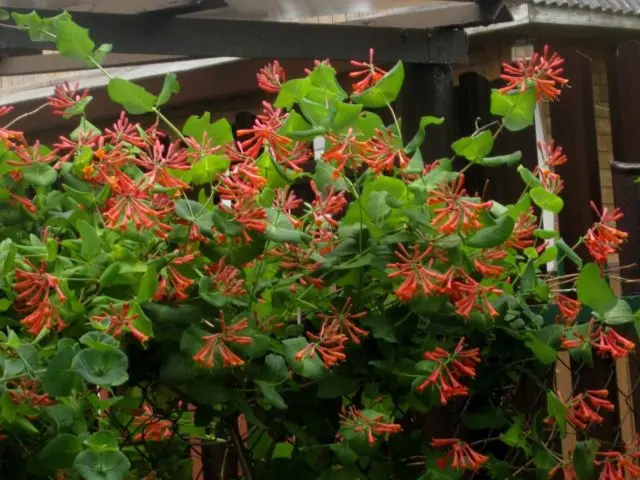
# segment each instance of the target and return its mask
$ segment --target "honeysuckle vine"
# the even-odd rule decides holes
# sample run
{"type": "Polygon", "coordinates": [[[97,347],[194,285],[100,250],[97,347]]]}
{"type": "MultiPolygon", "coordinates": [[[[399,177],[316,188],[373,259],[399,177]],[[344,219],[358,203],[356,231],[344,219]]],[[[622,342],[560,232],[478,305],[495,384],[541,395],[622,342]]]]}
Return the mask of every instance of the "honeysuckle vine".
{"type": "Polygon", "coordinates": [[[108,78],[108,95],[124,109],[113,125],[93,125],[86,111],[93,97],[77,84],[59,84],[46,104],[51,113],[68,121],[69,132],[49,147],[18,129],[26,114],[13,118],[11,105],[0,109],[6,125],[0,129],[0,323],[0,478],[106,479],[192,478],[192,445],[221,450],[219,478],[400,479],[455,479],[481,471],[491,478],[640,478],[638,445],[608,445],[591,436],[589,427],[616,413],[608,388],[563,392],[548,375],[562,350],[589,367],[593,353],[613,360],[627,356],[636,346],[618,327],[636,320],[627,302],[616,297],[608,286],[606,260],[620,249],[628,236],[614,227],[623,212],[592,205],[599,219],[573,247],[542,226],[541,213],[562,211],[562,165],[570,160],[554,142],[539,145],[544,162],[532,172],[520,164],[521,152],[491,156],[496,136],[530,128],[537,102],[558,101],[566,84],[562,58],[548,49],[504,67],[505,86],[491,93],[491,112],[500,120],[481,119],[476,132],[453,143],[450,158],[422,158],[420,146],[445,119],[423,116],[414,138],[402,138],[401,119],[392,108],[405,78],[402,62],[387,71],[375,65],[373,50],[366,61],[352,61],[351,94],[329,60],[316,61],[302,78],[289,78],[280,62],[272,61],[257,73],[257,85],[272,96],[250,127],[235,132],[224,118],[213,122],[208,111],[174,124],[161,109],[181,87],[170,73],[157,94],[110,73],[100,65],[111,47],[97,46],[67,12],[55,17],[1,12],[2,27],[24,30],[35,41],[53,43],[59,52],[102,70],[108,78]],[[480,168],[517,168],[523,181],[523,195],[511,206],[474,195],[464,184],[480,168]],[[547,397],[528,410],[513,399],[521,383],[534,381],[547,397]],[[575,275],[547,271],[547,263],[574,263],[575,275]],[[559,439],[578,435],[575,451],[563,456],[559,439]],[[583,244],[594,260],[587,263],[573,251],[583,244]],[[228,472],[231,463],[240,465],[237,476],[228,472]],[[377,108],[394,120],[387,126],[377,108]],[[313,142],[325,146],[314,156],[313,142]]]}

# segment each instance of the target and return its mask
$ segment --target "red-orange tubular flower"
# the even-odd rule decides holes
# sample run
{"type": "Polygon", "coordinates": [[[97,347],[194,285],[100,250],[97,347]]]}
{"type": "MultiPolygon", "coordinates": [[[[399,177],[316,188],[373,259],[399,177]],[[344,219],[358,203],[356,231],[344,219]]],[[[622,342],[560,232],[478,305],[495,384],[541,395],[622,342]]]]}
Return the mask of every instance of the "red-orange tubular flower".
{"type": "Polygon", "coordinates": [[[612,359],[627,357],[631,351],[635,350],[635,343],[620,335],[612,327],[607,327],[599,326],[593,333],[591,336],[591,344],[598,354],[598,355],[603,356],[610,355],[612,359]]]}
{"type": "Polygon", "coordinates": [[[384,130],[376,129],[374,135],[363,147],[364,151],[362,157],[364,162],[377,174],[381,174],[386,171],[393,171],[394,167],[403,169],[410,163],[410,159],[404,151],[402,145],[397,145],[392,132],[387,129],[384,130]]]}
{"type": "Polygon", "coordinates": [[[532,207],[528,211],[520,213],[517,218],[515,224],[512,234],[505,243],[505,247],[510,248],[514,248],[519,250],[523,250],[528,247],[532,246],[534,243],[533,236],[534,232],[538,227],[538,223],[532,207]]]}
{"type": "Polygon", "coordinates": [[[351,65],[360,69],[349,73],[349,76],[354,79],[361,78],[353,84],[353,90],[356,94],[361,93],[375,85],[387,72],[384,70],[374,65],[373,60],[375,52],[372,47],[369,51],[369,62],[364,62],[352,60],[351,65]]]}
{"type": "Polygon", "coordinates": [[[502,290],[490,285],[485,286],[480,284],[467,274],[462,271],[463,281],[456,280],[452,282],[450,297],[456,308],[456,313],[462,317],[469,318],[474,310],[494,317],[499,314],[488,299],[488,295],[492,294],[497,295],[502,294],[502,290]]]}
{"type": "Polygon", "coordinates": [[[116,145],[125,142],[140,148],[144,147],[147,143],[140,136],[139,129],[139,124],[131,123],[127,116],[125,111],[122,111],[117,121],[112,126],[112,128],[105,128],[103,137],[108,140],[111,144],[116,145]]]}
{"type": "Polygon", "coordinates": [[[321,158],[326,162],[335,162],[336,169],[332,172],[332,179],[338,179],[341,175],[344,169],[347,167],[353,170],[357,170],[362,163],[362,154],[368,143],[359,141],[353,129],[349,128],[346,133],[340,135],[334,132],[328,132],[326,138],[328,145],[321,158]]]}
{"type": "Polygon", "coordinates": [[[464,350],[465,340],[463,336],[452,353],[438,346],[434,351],[424,353],[424,359],[435,362],[436,366],[433,371],[425,381],[417,387],[417,391],[422,391],[426,388],[432,385],[439,391],[442,405],[445,405],[451,398],[468,395],[468,388],[459,382],[464,377],[475,378],[476,373],[475,369],[477,364],[481,362],[478,348],[464,350]]]}
{"type": "Polygon", "coordinates": [[[474,256],[473,263],[475,270],[480,273],[484,277],[498,277],[505,271],[505,267],[492,263],[502,260],[507,256],[507,252],[501,249],[496,248],[492,249],[486,249],[479,252],[474,256]]]}
{"type": "Polygon", "coordinates": [[[168,207],[164,209],[155,209],[150,205],[149,186],[139,186],[130,178],[124,174],[116,172],[115,176],[109,178],[109,185],[112,191],[112,196],[107,200],[104,215],[106,227],[125,231],[132,222],[136,230],[149,229],[154,229],[161,238],[167,238],[166,232],[171,230],[170,226],[158,219],[173,210],[168,207]]]}
{"type": "Polygon", "coordinates": [[[564,403],[567,421],[573,426],[578,429],[584,429],[593,424],[603,423],[604,418],[597,412],[601,409],[612,412],[615,408],[613,404],[607,400],[609,393],[605,388],[601,390],[588,390],[584,393],[578,394],[573,397],[564,403]]]}
{"type": "Polygon", "coordinates": [[[589,252],[598,264],[604,265],[607,260],[607,256],[616,253],[622,244],[628,239],[628,234],[609,225],[619,220],[623,217],[623,213],[617,208],[611,211],[604,207],[601,213],[593,201],[589,203],[599,218],[587,232],[584,238],[585,244],[589,252]]]}
{"type": "Polygon", "coordinates": [[[351,313],[352,305],[352,298],[348,297],[342,309],[338,310],[335,306],[331,305],[332,314],[318,314],[318,317],[328,324],[328,328],[333,329],[348,336],[356,345],[361,343],[360,337],[364,337],[368,336],[368,331],[358,327],[353,321],[364,318],[368,313],[365,311],[354,314],[351,313]]]}
{"type": "Polygon", "coordinates": [[[153,300],[158,301],[168,299],[173,300],[184,301],[189,298],[187,291],[195,282],[179,272],[173,265],[182,265],[193,260],[193,255],[188,255],[183,257],[174,259],[169,266],[159,273],[158,287],[153,296],[153,300]]]}
{"type": "Polygon", "coordinates": [[[276,156],[280,155],[285,156],[290,152],[288,148],[292,140],[276,133],[282,126],[287,116],[286,112],[281,109],[277,109],[267,102],[263,102],[263,113],[257,116],[252,129],[241,129],[237,131],[237,138],[247,138],[239,143],[240,149],[247,155],[253,158],[257,158],[266,144],[270,147],[272,151],[276,156]]]}
{"type": "Polygon", "coordinates": [[[55,86],[53,95],[47,98],[48,104],[52,109],[54,115],[63,116],[66,110],[74,106],[79,102],[88,97],[89,93],[87,89],[79,92],[79,83],[75,82],[71,84],[68,81],[55,86]]]}
{"type": "Polygon", "coordinates": [[[439,469],[443,470],[447,468],[451,468],[459,470],[469,470],[478,471],[488,461],[489,457],[483,455],[475,451],[465,442],[459,439],[454,438],[448,439],[440,439],[434,438],[431,442],[432,447],[436,448],[451,447],[445,456],[438,459],[436,463],[439,469]]]}
{"type": "Polygon", "coordinates": [[[558,294],[555,299],[556,306],[558,307],[561,317],[566,325],[570,325],[576,319],[580,312],[581,308],[581,302],[560,294],[558,294]]]}
{"type": "Polygon", "coordinates": [[[227,325],[222,312],[219,315],[220,332],[202,337],[205,344],[193,357],[193,360],[204,368],[213,368],[216,363],[216,357],[220,357],[223,367],[232,367],[244,365],[244,361],[229,348],[229,344],[242,345],[250,345],[253,341],[252,337],[239,335],[239,332],[248,328],[248,319],[243,319],[233,324],[227,325]]]}
{"type": "Polygon", "coordinates": [[[334,186],[326,186],[323,193],[320,193],[314,180],[311,180],[310,185],[316,198],[312,201],[312,215],[317,226],[321,226],[326,223],[333,227],[337,227],[338,223],[334,218],[341,214],[348,203],[343,192],[336,193],[334,186]]]}
{"type": "Polygon", "coordinates": [[[104,332],[111,335],[115,338],[119,338],[122,334],[125,328],[141,343],[146,343],[149,339],[149,337],[136,328],[134,322],[139,318],[139,314],[130,312],[131,307],[128,303],[124,303],[117,306],[113,304],[109,305],[109,311],[92,317],[92,321],[108,326],[104,332]]]}
{"type": "Polygon", "coordinates": [[[437,207],[433,209],[434,216],[430,224],[444,234],[452,234],[459,230],[465,233],[483,227],[478,219],[481,211],[489,209],[493,206],[493,201],[482,202],[477,199],[474,201],[467,196],[467,192],[464,188],[464,175],[460,174],[457,179],[450,182],[444,182],[432,190],[428,200],[428,204],[437,207]]]}
{"type": "Polygon", "coordinates": [[[508,84],[499,90],[504,93],[516,90],[523,92],[532,85],[535,89],[538,100],[548,100],[552,101],[558,98],[561,92],[561,88],[568,83],[568,80],[562,76],[564,72],[563,67],[564,63],[564,59],[555,52],[550,55],[549,48],[546,44],[542,55],[535,53],[528,59],[517,60],[512,64],[503,63],[503,74],[499,77],[508,84]]]}
{"type": "Polygon", "coordinates": [[[341,413],[340,418],[340,423],[342,427],[353,429],[354,432],[365,432],[367,437],[368,443],[372,446],[375,444],[377,436],[383,436],[400,433],[402,429],[401,425],[391,423],[384,421],[386,417],[382,414],[370,418],[362,414],[360,410],[352,406],[345,412],[341,413]]]}
{"type": "Polygon", "coordinates": [[[136,441],[159,442],[170,439],[174,434],[172,421],[159,418],[155,415],[151,406],[146,403],[142,406],[143,412],[133,418],[132,424],[136,428],[136,432],[133,438],[136,441]]]}
{"type": "Polygon", "coordinates": [[[217,263],[213,263],[205,267],[205,272],[211,277],[215,290],[224,296],[230,296],[232,297],[244,295],[248,292],[244,289],[245,280],[241,278],[238,278],[241,274],[240,270],[231,265],[227,265],[225,257],[222,257],[217,263]]]}
{"type": "Polygon", "coordinates": [[[16,311],[23,313],[28,311],[29,315],[22,319],[21,323],[28,327],[28,332],[35,335],[39,334],[44,328],[61,330],[66,326],[60,316],[57,306],[52,301],[56,298],[59,304],[63,304],[68,300],[60,288],[58,278],[46,272],[46,262],[41,262],[39,269],[28,261],[24,261],[33,271],[17,268],[15,272],[15,281],[12,287],[17,292],[16,305],[16,311]],[[51,297],[52,292],[56,297],[51,297]]]}
{"type": "Polygon", "coordinates": [[[29,199],[25,197],[10,193],[11,199],[16,202],[17,202],[25,208],[28,212],[32,214],[36,214],[37,210],[37,208],[35,204],[29,199]]]}
{"type": "Polygon", "coordinates": [[[414,245],[411,253],[400,243],[395,253],[400,262],[388,264],[386,267],[397,270],[387,275],[392,279],[400,277],[405,279],[403,282],[395,291],[397,297],[402,301],[406,302],[413,298],[418,291],[420,289],[425,296],[442,292],[441,285],[446,277],[432,267],[438,255],[436,247],[430,245],[423,252],[418,244],[414,245]]]}
{"type": "Polygon", "coordinates": [[[187,170],[191,167],[188,161],[188,151],[181,146],[181,140],[177,140],[167,147],[158,140],[151,146],[142,151],[138,156],[133,158],[133,162],[145,171],[145,177],[152,186],[157,184],[166,188],[184,189],[188,188],[188,184],[181,180],[171,175],[168,169],[177,170],[187,170]]]}
{"type": "Polygon", "coordinates": [[[628,478],[635,479],[640,478],[640,468],[633,462],[638,458],[637,454],[624,455],[620,452],[616,451],[597,452],[597,456],[602,460],[595,460],[594,465],[602,467],[599,480],[623,480],[628,478]]]}
{"type": "Polygon", "coordinates": [[[269,63],[260,69],[256,76],[257,78],[259,88],[268,93],[279,93],[281,86],[286,80],[286,74],[284,69],[276,59],[273,63],[269,63]]]}
{"type": "Polygon", "coordinates": [[[544,164],[550,168],[554,168],[564,164],[567,162],[567,158],[566,154],[564,154],[562,146],[556,146],[555,142],[553,139],[550,143],[538,142],[538,149],[542,155],[544,164]]]}
{"type": "Polygon", "coordinates": [[[348,340],[347,336],[339,332],[337,325],[323,322],[320,333],[306,332],[307,336],[311,342],[296,353],[294,357],[297,361],[301,361],[308,356],[312,357],[317,353],[327,369],[330,367],[346,360],[345,345],[348,340]]]}
{"type": "Polygon", "coordinates": [[[40,382],[38,379],[27,379],[21,378],[18,380],[13,380],[9,382],[9,387],[8,392],[11,399],[16,405],[27,404],[36,407],[54,405],[56,402],[45,393],[38,393],[40,382]]]}

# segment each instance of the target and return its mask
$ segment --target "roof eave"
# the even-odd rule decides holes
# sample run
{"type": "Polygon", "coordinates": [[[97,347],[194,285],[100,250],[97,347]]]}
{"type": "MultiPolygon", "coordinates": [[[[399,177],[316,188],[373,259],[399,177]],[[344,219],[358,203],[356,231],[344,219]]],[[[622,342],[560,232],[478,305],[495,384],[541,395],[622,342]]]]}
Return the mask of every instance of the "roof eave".
{"type": "Polygon", "coordinates": [[[640,30],[640,16],[631,14],[625,15],[618,13],[584,9],[525,4],[521,4],[509,7],[514,21],[481,27],[471,27],[466,29],[467,34],[472,37],[534,25],[541,25],[563,27],[583,27],[593,29],[610,29],[635,31],[640,30]]]}

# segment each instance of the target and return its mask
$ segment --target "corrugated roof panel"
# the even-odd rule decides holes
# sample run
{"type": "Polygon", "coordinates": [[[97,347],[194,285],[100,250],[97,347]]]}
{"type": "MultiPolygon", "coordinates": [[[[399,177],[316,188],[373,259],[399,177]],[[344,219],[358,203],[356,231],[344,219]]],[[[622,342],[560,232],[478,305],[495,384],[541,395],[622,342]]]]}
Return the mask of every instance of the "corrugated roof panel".
{"type": "Polygon", "coordinates": [[[640,0],[530,0],[530,3],[549,6],[557,6],[606,12],[631,15],[640,15],[640,0]]]}

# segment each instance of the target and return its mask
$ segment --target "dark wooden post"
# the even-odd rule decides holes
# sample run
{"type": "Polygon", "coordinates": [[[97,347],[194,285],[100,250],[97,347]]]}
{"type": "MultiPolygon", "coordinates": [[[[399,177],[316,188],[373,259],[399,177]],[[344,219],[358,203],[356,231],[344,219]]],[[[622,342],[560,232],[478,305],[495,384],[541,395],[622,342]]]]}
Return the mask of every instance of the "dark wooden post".
{"type": "MultiPolygon", "coordinates": [[[[640,175],[640,95],[638,88],[640,80],[640,71],[638,67],[640,60],[640,41],[629,41],[620,45],[608,65],[609,100],[612,129],[612,140],[614,160],[611,166],[615,202],[623,211],[625,215],[618,223],[619,229],[629,232],[629,243],[620,251],[620,265],[636,264],[636,266],[624,271],[624,276],[633,279],[640,278],[640,220],[640,185],[634,182],[640,175]]],[[[640,283],[628,283],[623,285],[623,293],[627,295],[640,293],[640,283]]]]}
{"type": "MultiPolygon", "coordinates": [[[[565,73],[570,83],[570,88],[564,89],[560,102],[551,104],[551,124],[552,136],[564,150],[570,160],[557,170],[566,183],[562,196],[566,205],[559,216],[560,234],[569,245],[573,245],[588,229],[597,217],[589,206],[590,200],[601,206],[600,174],[599,169],[592,78],[591,59],[573,49],[559,52],[565,59],[565,73]]],[[[618,404],[616,384],[615,365],[611,360],[594,356],[594,366],[587,371],[583,368],[574,374],[575,387],[574,391],[581,392],[587,389],[609,389],[609,399],[614,405],[618,404]]],[[[614,416],[608,415],[602,424],[589,428],[589,434],[606,442],[613,442],[618,432],[618,419],[614,416]]],[[[582,248],[578,252],[585,260],[589,260],[586,249],[582,248]]],[[[566,262],[565,267],[568,272],[575,272],[573,265],[566,262]]]]}
{"type": "MultiPolygon", "coordinates": [[[[490,114],[490,98],[492,86],[498,86],[473,71],[460,76],[457,90],[458,122],[460,134],[465,136],[470,135],[475,131],[477,126],[484,126],[498,119],[490,114]]],[[[516,167],[508,167],[488,168],[474,167],[469,170],[466,176],[466,182],[467,190],[472,194],[482,194],[486,197],[507,204],[517,201],[523,189],[524,185],[517,172],[516,167]]],[[[533,169],[537,163],[535,132],[532,127],[518,132],[503,131],[496,139],[492,155],[508,154],[518,150],[523,152],[523,165],[533,169]]]]}
{"type": "MultiPolygon", "coordinates": [[[[638,120],[640,113],[640,94],[637,90],[640,74],[637,67],[640,60],[640,42],[629,41],[619,45],[609,60],[607,76],[609,91],[609,100],[614,160],[611,166],[614,198],[615,204],[623,210],[625,216],[616,223],[619,229],[629,232],[629,241],[621,250],[619,256],[620,265],[637,264],[633,267],[624,270],[622,276],[633,279],[640,278],[640,212],[640,185],[634,182],[640,175],[640,124],[638,120]]],[[[634,351],[629,357],[629,377],[626,385],[621,386],[627,395],[626,407],[635,413],[634,418],[635,430],[640,431],[640,392],[634,391],[633,386],[640,377],[640,354],[634,351]]],[[[640,293],[640,285],[636,283],[623,283],[622,292],[626,295],[636,295],[640,293]]],[[[623,333],[634,341],[639,342],[638,336],[633,328],[628,328],[623,333]]]]}
{"type": "Polygon", "coordinates": [[[397,111],[402,120],[403,137],[406,142],[410,141],[416,132],[420,118],[426,115],[445,118],[445,124],[438,126],[430,126],[427,132],[427,138],[421,150],[424,162],[430,163],[439,158],[450,156],[451,152],[450,146],[456,136],[455,101],[452,69],[450,65],[430,64],[405,64],[405,80],[401,94],[397,102],[397,111]]]}
{"type": "Polygon", "coordinates": [[[596,218],[588,203],[593,200],[597,206],[601,204],[600,174],[599,170],[592,81],[591,60],[580,52],[572,50],[563,53],[566,63],[565,72],[571,87],[564,89],[560,101],[551,104],[551,125],[552,135],[558,144],[562,146],[570,161],[557,169],[565,181],[563,196],[566,205],[559,216],[560,232],[567,243],[571,246],[586,232],[596,218]]]}

